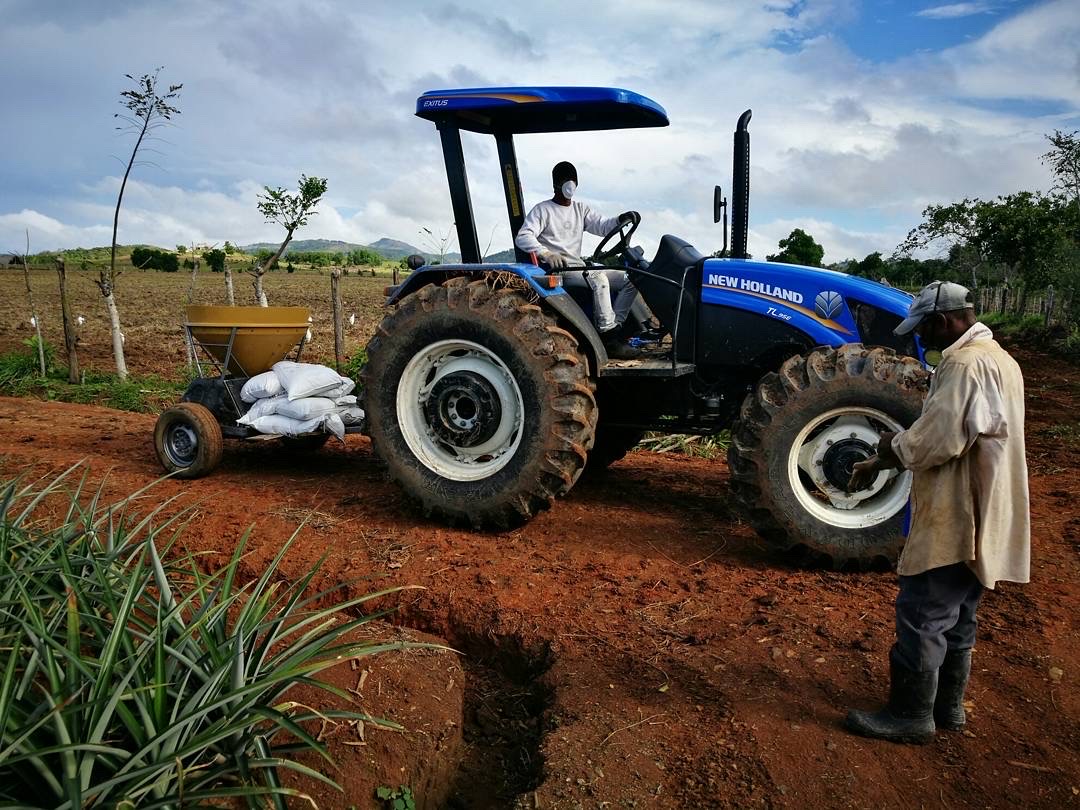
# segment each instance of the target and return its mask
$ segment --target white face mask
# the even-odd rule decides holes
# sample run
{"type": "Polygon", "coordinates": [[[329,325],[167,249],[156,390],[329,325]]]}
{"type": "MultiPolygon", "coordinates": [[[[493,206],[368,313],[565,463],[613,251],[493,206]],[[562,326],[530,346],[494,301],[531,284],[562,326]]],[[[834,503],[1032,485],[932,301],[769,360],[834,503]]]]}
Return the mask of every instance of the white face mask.
{"type": "Polygon", "coordinates": [[[577,185],[573,180],[568,180],[562,184],[560,190],[563,197],[568,200],[573,198],[577,185]]]}

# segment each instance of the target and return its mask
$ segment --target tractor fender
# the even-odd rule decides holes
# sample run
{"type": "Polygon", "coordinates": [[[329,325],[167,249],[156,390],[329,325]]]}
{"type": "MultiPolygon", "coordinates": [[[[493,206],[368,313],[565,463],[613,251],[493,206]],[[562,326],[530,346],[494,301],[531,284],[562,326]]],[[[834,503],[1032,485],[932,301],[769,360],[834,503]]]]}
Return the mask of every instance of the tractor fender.
{"type": "Polygon", "coordinates": [[[460,276],[479,276],[495,273],[511,273],[523,279],[538,297],[537,303],[542,307],[552,309],[578,341],[580,349],[585,353],[591,366],[591,375],[595,376],[608,359],[605,348],[591,320],[569,294],[560,286],[553,289],[545,286],[540,282],[548,276],[540,268],[530,264],[505,263],[501,264],[452,264],[426,265],[411,273],[401,285],[387,289],[387,305],[393,305],[409,294],[429,284],[443,284],[448,278],[460,276]]]}

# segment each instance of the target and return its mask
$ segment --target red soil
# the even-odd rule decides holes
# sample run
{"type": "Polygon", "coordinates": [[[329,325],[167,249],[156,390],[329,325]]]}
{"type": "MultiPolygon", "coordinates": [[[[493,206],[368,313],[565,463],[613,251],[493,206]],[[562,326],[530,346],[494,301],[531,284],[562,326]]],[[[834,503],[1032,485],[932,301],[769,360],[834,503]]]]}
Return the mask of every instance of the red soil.
{"type": "MultiPolygon", "coordinates": [[[[423,585],[399,598],[395,621],[441,637],[465,653],[464,755],[450,807],[903,807],[1077,807],[1080,790],[1080,704],[1076,687],[1080,658],[1077,609],[1080,539],[1080,369],[1021,351],[1028,387],[1028,440],[1032,495],[1033,582],[1002,585],[984,599],[971,688],[968,732],[942,733],[927,747],[896,746],[849,736],[839,725],[848,706],[874,706],[885,692],[895,575],[792,569],[768,550],[733,509],[725,462],[636,452],[600,477],[580,482],[570,496],[520,530],[496,535],[449,528],[421,518],[384,474],[364,437],[304,457],[290,456],[272,443],[228,444],[220,469],[199,482],[163,481],[144,496],[147,505],[177,494],[199,511],[183,536],[186,547],[228,555],[240,533],[254,526],[248,570],[255,573],[271,559],[308,509],[318,511],[286,557],[283,572],[297,575],[327,553],[317,588],[367,575],[354,594],[396,584],[423,585]]],[[[0,398],[0,473],[48,476],[82,460],[112,496],[133,492],[161,475],[151,443],[154,418],[84,406],[0,398]]],[[[453,678],[454,661],[418,656],[425,673],[411,680],[390,653],[384,660],[406,705],[381,704],[404,723],[442,722],[462,697],[419,686],[453,678]],[[448,670],[444,679],[431,674],[433,659],[448,670]]],[[[373,806],[372,796],[322,793],[319,806],[373,806]]],[[[385,751],[393,766],[407,754],[385,751]]]]}

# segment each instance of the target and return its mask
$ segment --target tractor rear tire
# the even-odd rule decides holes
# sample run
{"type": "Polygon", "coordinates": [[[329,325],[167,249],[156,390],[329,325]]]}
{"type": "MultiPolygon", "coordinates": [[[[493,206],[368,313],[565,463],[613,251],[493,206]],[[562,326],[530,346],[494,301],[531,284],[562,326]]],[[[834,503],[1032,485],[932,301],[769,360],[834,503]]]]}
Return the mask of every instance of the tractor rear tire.
{"type": "Polygon", "coordinates": [[[221,460],[223,449],[223,438],[220,425],[210,410],[200,404],[192,402],[183,402],[164,411],[157,420],[154,433],[155,450],[164,469],[181,479],[192,479],[204,476],[213,470],[221,460]]]}
{"type": "Polygon", "coordinates": [[[427,514],[455,524],[504,528],[521,524],[570,490],[580,475],[593,444],[598,413],[587,361],[574,337],[519,291],[493,288],[488,279],[459,277],[421,288],[402,299],[383,320],[367,348],[368,361],[362,372],[363,405],[367,418],[365,430],[390,474],[427,514]]]}
{"type": "Polygon", "coordinates": [[[777,373],[768,373],[745,400],[734,427],[728,457],[733,489],[757,532],[779,551],[801,552],[803,562],[830,562],[834,568],[857,566],[863,569],[883,560],[894,564],[904,541],[903,529],[910,486],[910,472],[881,474],[868,491],[847,494],[845,481],[852,464],[873,454],[878,432],[908,427],[919,416],[928,385],[928,374],[916,359],[897,355],[891,349],[850,344],[837,348],[824,348],[787,360],[777,373]]]}

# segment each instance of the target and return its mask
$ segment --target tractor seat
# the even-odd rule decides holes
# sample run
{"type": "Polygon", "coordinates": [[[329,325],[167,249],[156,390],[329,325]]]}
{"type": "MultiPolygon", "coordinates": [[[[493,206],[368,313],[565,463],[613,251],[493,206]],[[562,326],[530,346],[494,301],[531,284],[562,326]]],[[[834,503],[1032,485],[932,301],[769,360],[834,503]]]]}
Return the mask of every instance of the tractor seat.
{"type": "Polygon", "coordinates": [[[685,270],[705,258],[700,252],[689,243],[678,237],[668,234],[662,237],[656,254],[648,269],[650,273],[662,276],[678,283],[682,282],[683,274],[685,270]]]}
{"type": "Polygon", "coordinates": [[[697,265],[706,258],[685,240],[671,235],[663,235],[653,261],[644,269],[630,269],[630,278],[651,310],[667,333],[676,334],[677,320],[681,321],[683,328],[679,330],[680,356],[687,356],[689,352],[688,343],[693,330],[684,327],[688,324],[693,324],[696,317],[694,286],[699,280],[694,274],[690,276],[683,306],[679,305],[684,273],[689,268],[697,265]]]}

